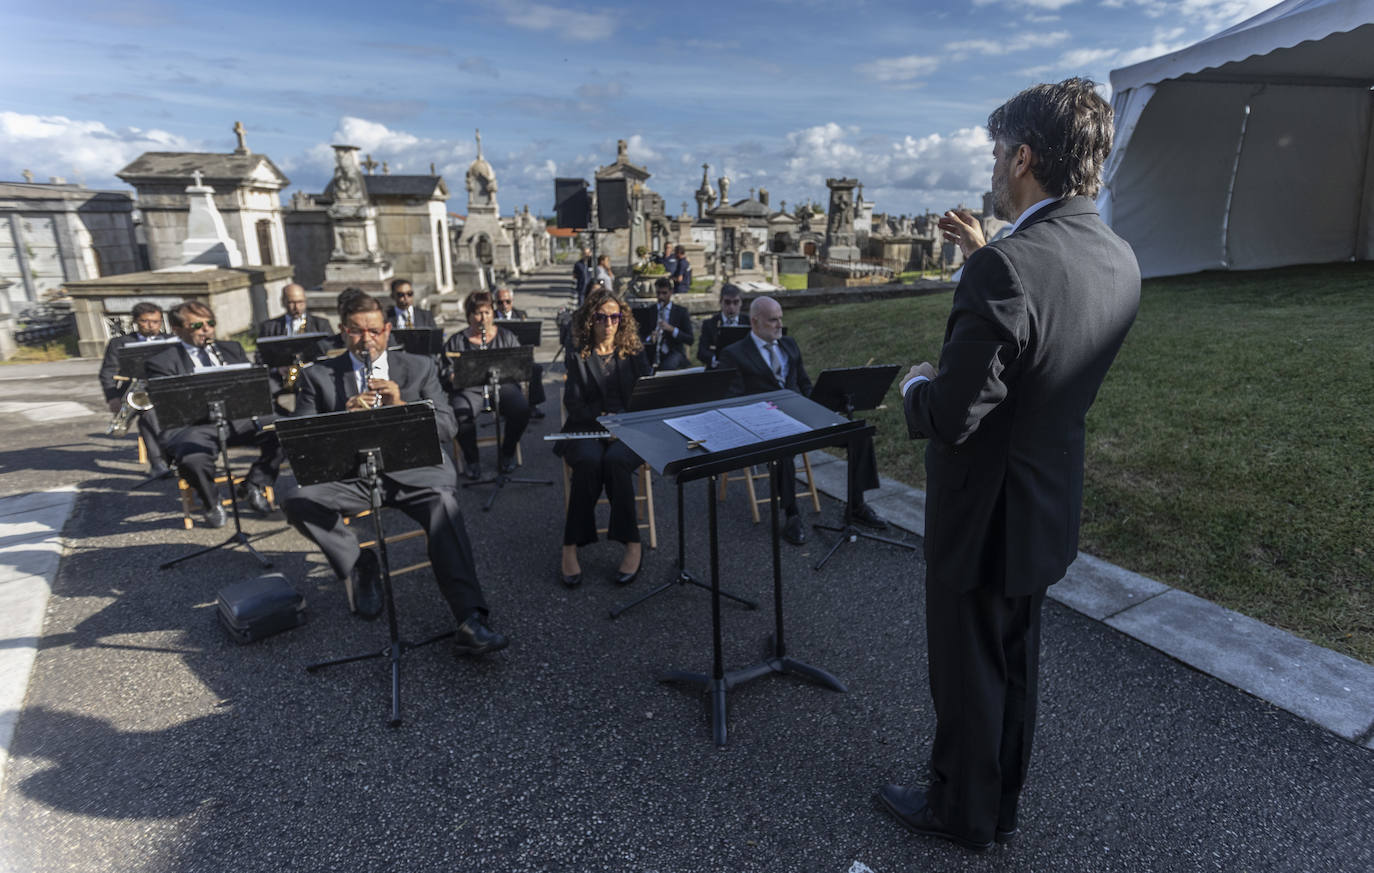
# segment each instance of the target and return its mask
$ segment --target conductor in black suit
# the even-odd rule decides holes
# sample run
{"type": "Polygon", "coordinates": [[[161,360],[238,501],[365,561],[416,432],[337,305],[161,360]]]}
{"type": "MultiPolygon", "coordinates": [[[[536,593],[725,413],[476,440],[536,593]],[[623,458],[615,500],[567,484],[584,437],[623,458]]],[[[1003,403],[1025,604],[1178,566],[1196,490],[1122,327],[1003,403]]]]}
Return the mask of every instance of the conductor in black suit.
{"type": "MultiPolygon", "coordinates": [[[[782,334],[782,308],[772,297],[758,297],[752,303],[750,309],[751,334],[743,339],[721,350],[718,356],[720,368],[732,368],[738,371],[731,390],[737,395],[761,393],[785,388],[809,397],[813,385],[806,372],[799,347],[795,340],[782,334]]],[[[886,522],[863,498],[864,492],[880,486],[871,437],[864,437],[849,445],[848,454],[846,520],[881,530],[886,528],[886,522]]],[[[790,457],[778,464],[778,494],[785,516],[782,538],[795,545],[802,545],[808,538],[800,517],[795,494],[795,460],[790,457]]]]}
{"type": "MultiPolygon", "coordinates": [[[[316,364],[302,373],[295,414],[304,415],[431,401],[434,406],[438,440],[444,445],[453,439],[455,424],[432,359],[387,349],[392,327],[385,322],[380,304],[368,295],[345,301],[341,313],[349,353],[316,364]],[[370,379],[362,357],[365,349],[371,358],[370,379]]],[[[454,644],[458,655],[482,655],[505,647],[509,639],[486,625],[488,608],[478,583],[472,549],[457,501],[453,468],[445,453],[440,465],[382,474],[383,505],[398,508],[425,527],[430,561],[438,587],[459,626],[454,644]]],[[[371,549],[361,551],[356,537],[342,517],[370,508],[369,488],[359,479],[303,486],[286,496],[283,505],[287,518],[300,532],[318,544],[339,579],[352,578],[357,611],[365,617],[373,618],[382,611],[379,560],[371,549]]]]}
{"type": "Polygon", "coordinates": [[[742,299],[740,287],[728,283],[722,286],[720,293],[720,311],[703,320],[698,348],[698,360],[708,369],[716,369],[719,350],[718,336],[721,326],[739,326],[747,324],[742,312],[742,299]]]}
{"type": "MultiPolygon", "coordinates": [[[[182,341],[148,358],[144,364],[148,377],[185,375],[234,364],[249,364],[247,355],[236,341],[215,341],[216,323],[213,312],[207,305],[198,301],[185,301],[170,309],[168,314],[173,332],[182,341]]],[[[197,493],[206,509],[206,524],[213,528],[224,526],[227,519],[214,485],[219,450],[216,429],[212,423],[167,430],[163,437],[166,450],[174,459],[180,474],[197,493]]],[[[238,493],[258,514],[265,515],[271,510],[264,490],[276,481],[284,456],[275,433],[262,431],[260,426],[270,423],[271,416],[256,419],[236,419],[229,422],[229,445],[258,445],[260,452],[238,493]]]]}
{"type": "Polygon", "coordinates": [[[260,322],[257,329],[258,337],[275,337],[292,336],[304,333],[320,333],[331,334],[333,330],[328,320],[320,316],[307,313],[307,303],[305,289],[299,284],[291,283],[284,287],[281,294],[281,301],[284,311],[283,315],[260,322]]]}
{"type": "Polygon", "coordinates": [[[667,277],[661,277],[655,281],[655,291],[658,302],[655,328],[644,340],[644,345],[655,365],[655,370],[662,371],[682,369],[690,366],[689,354],[694,337],[690,315],[685,307],[673,303],[674,290],[672,280],[667,277]]]}
{"type": "MultiPolygon", "coordinates": [[[[102,364],[98,372],[98,379],[111,413],[117,413],[122,408],[124,395],[129,389],[129,383],[117,381],[119,350],[132,343],[165,340],[169,338],[163,331],[163,313],[160,307],[150,302],[139,302],[132,307],[131,315],[135,328],[134,332],[112,338],[106,347],[102,364]]],[[[160,431],[155,408],[133,413],[148,456],[151,476],[160,477],[170,473],[163,456],[160,431]]]]}
{"type": "Polygon", "coordinates": [[[385,316],[387,322],[394,327],[402,329],[436,328],[437,324],[432,314],[427,310],[414,306],[415,295],[412,284],[408,279],[398,278],[390,283],[390,292],[393,305],[387,309],[385,316]]]}
{"type": "Polygon", "coordinates": [[[1036,713],[1041,609],[1047,587],[1061,579],[1077,553],[1085,448],[1085,416],[1139,308],[1139,270],[1132,250],[1101,221],[1093,204],[1112,136],[1112,110],[1087,80],[1071,79],[1029,88],[995,110],[987,120],[993,148],[992,194],[996,215],[1014,223],[1009,235],[974,251],[980,236],[947,212],[941,229],[970,253],[955,293],[937,369],[927,362],[912,368],[903,383],[905,413],[911,437],[928,440],[925,536],[928,663],[937,727],[930,755],[933,781],[926,792],[890,784],[879,791],[882,802],[910,830],[980,849],[1016,834],[1018,799],[1026,777],[1036,713]]]}

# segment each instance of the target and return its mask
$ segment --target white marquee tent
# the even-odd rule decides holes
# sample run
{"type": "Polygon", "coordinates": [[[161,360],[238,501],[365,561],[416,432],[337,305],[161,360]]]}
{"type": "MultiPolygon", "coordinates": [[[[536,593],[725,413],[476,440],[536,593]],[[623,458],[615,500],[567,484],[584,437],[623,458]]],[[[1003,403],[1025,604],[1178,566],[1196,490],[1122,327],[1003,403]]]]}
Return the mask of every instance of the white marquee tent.
{"type": "Polygon", "coordinates": [[[1374,0],[1286,0],[1256,16],[1182,50],[1111,72],[1117,131],[1098,204],[1105,220],[1134,247],[1145,276],[1169,275],[1208,269],[1253,269],[1374,257],[1374,156],[1370,145],[1374,116],[1374,0]]]}

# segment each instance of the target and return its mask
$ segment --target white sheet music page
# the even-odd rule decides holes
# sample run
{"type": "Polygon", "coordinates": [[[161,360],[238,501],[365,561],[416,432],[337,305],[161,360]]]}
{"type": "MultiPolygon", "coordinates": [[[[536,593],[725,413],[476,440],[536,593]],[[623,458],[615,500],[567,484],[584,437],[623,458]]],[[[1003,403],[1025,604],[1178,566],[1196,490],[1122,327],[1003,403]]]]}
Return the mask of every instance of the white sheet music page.
{"type": "Polygon", "coordinates": [[[711,410],[691,415],[664,419],[664,423],[692,441],[699,441],[708,452],[713,452],[748,445],[758,441],[756,436],[717,410],[711,410]]]}
{"type": "Polygon", "coordinates": [[[770,401],[760,401],[752,404],[721,409],[722,414],[752,433],[757,441],[765,441],[808,432],[811,428],[785,413],[770,401]]]}

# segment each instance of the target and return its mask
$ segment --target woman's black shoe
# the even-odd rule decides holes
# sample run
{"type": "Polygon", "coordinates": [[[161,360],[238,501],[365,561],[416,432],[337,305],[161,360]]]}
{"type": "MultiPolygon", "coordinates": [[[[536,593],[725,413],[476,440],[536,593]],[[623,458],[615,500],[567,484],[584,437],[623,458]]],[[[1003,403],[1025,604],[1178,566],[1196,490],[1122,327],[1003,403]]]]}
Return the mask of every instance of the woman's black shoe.
{"type": "Polygon", "coordinates": [[[636,579],[643,565],[643,557],[641,553],[640,561],[633,572],[628,573],[617,571],[614,581],[618,586],[627,586],[633,583],[636,579]]]}
{"type": "Polygon", "coordinates": [[[562,573],[561,567],[558,574],[561,582],[565,587],[572,588],[578,587],[582,581],[582,575],[580,572],[570,575],[562,573]]]}

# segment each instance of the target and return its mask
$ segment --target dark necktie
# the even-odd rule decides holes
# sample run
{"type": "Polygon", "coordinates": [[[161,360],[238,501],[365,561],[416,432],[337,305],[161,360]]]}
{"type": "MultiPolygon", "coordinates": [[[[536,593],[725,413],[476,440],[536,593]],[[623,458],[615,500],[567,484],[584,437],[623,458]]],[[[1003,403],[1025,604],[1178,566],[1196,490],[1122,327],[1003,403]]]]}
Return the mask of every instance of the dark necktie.
{"type": "Polygon", "coordinates": [[[764,344],[768,352],[770,368],[778,385],[784,388],[784,382],[782,371],[781,362],[777,351],[775,342],[770,341],[764,344]]]}
{"type": "Polygon", "coordinates": [[[201,363],[204,367],[213,367],[214,363],[210,357],[206,348],[202,346],[198,348],[198,356],[201,363]]]}

